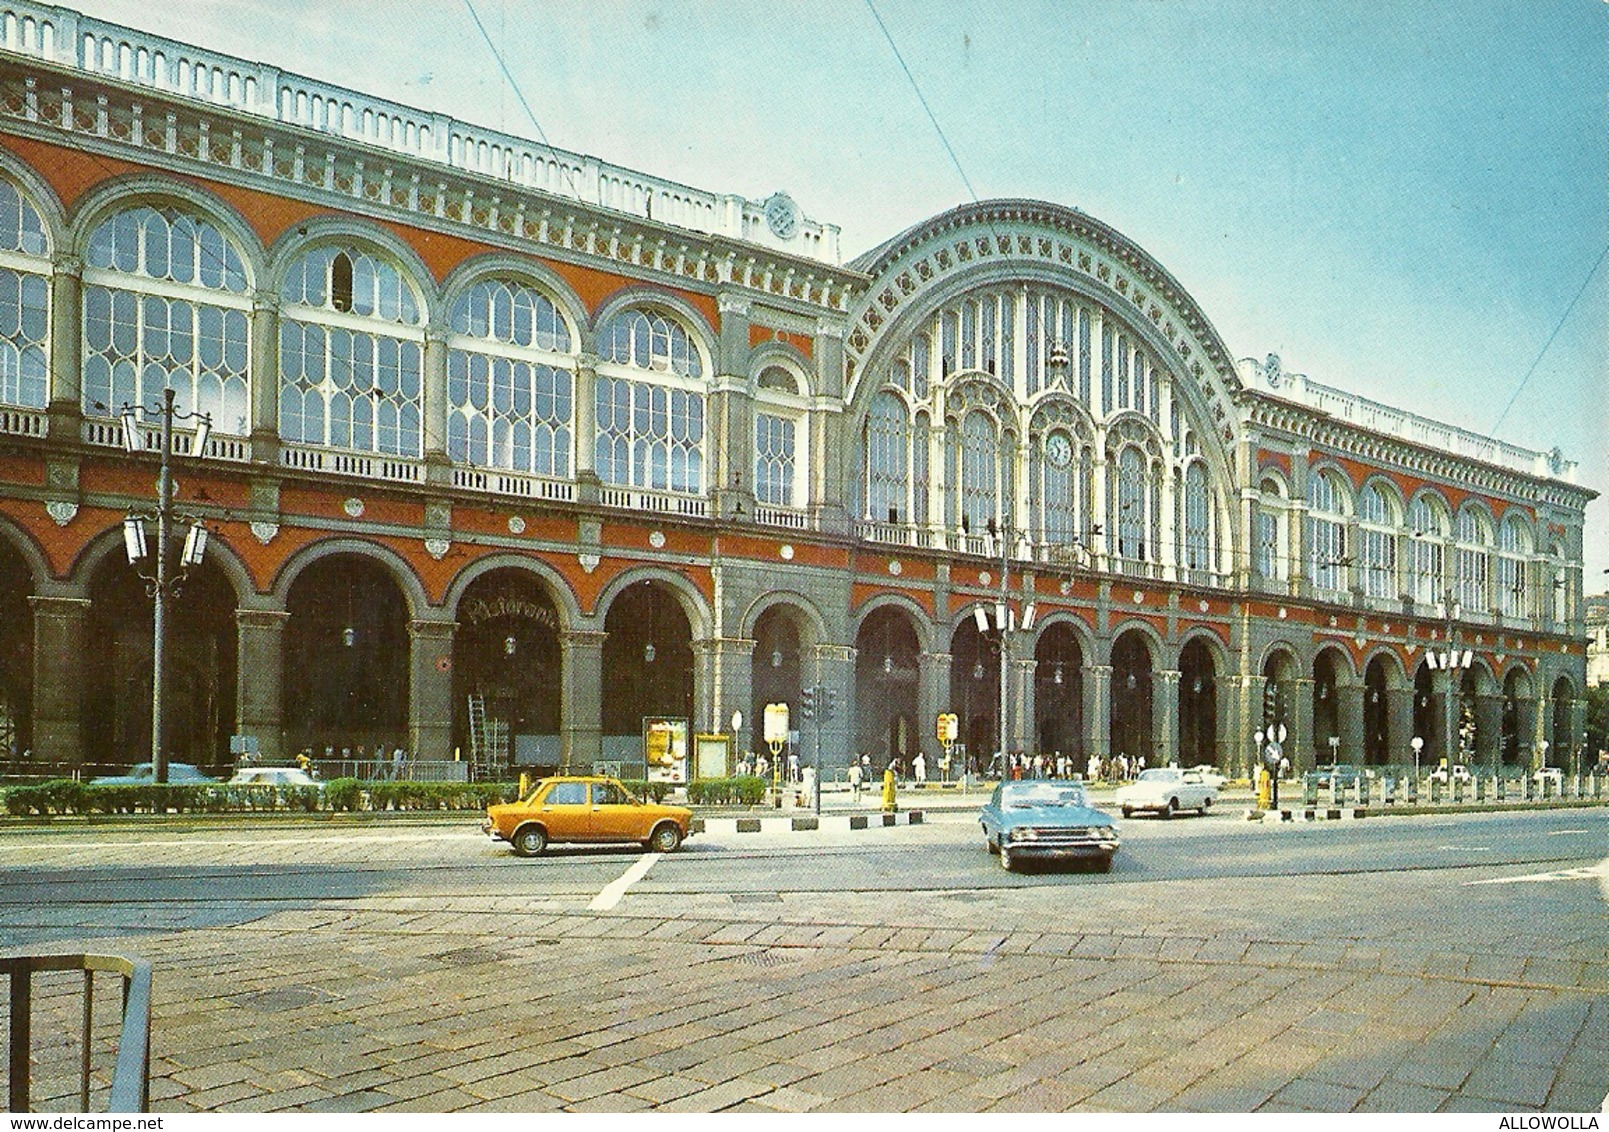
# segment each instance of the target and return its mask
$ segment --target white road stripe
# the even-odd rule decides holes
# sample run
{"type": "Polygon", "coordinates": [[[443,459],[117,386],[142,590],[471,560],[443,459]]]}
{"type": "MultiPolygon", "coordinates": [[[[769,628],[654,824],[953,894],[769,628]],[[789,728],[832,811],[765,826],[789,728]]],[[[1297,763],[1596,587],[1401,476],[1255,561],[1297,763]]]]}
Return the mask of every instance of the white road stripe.
{"type": "Polygon", "coordinates": [[[1563,830],[1548,831],[1546,835],[1551,836],[1577,834],[1586,834],[1592,831],[1584,829],[1567,829],[1563,830]]]}
{"type": "Polygon", "coordinates": [[[1605,861],[1593,866],[1560,870],[1544,873],[1470,881],[1465,882],[1466,885],[1480,885],[1568,880],[1591,879],[1601,877],[1609,877],[1609,861],[1605,861]]]}
{"type": "Polygon", "coordinates": [[[660,858],[662,854],[651,852],[645,854],[622,875],[599,892],[589,905],[589,911],[606,911],[616,906],[627,890],[645,875],[660,858]]]}
{"type": "Polygon", "coordinates": [[[1490,847],[1484,846],[1441,845],[1437,847],[1437,851],[1457,851],[1480,852],[1491,851],[1490,847]]]}

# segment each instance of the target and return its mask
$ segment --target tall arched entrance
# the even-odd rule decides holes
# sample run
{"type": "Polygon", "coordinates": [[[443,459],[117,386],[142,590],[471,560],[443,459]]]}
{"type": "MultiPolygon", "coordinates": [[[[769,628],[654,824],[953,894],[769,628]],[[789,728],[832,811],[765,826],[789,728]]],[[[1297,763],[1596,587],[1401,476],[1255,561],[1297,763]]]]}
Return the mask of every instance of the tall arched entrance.
{"type": "Polygon", "coordinates": [[[1413,737],[1422,740],[1420,747],[1420,764],[1433,763],[1441,757],[1442,750],[1441,737],[1444,724],[1440,721],[1434,689],[1434,679],[1429,664],[1421,663],[1416,670],[1414,680],[1413,719],[1413,737]]]}
{"type": "Polygon", "coordinates": [[[1573,733],[1574,694],[1571,682],[1567,678],[1561,677],[1553,684],[1551,700],[1551,718],[1548,723],[1549,746],[1546,752],[1545,766],[1575,771],[1579,769],[1573,758],[1575,737],[1573,733]]]}
{"type": "MultiPolygon", "coordinates": [[[[236,596],[221,569],[206,561],[192,571],[168,606],[163,723],[169,760],[217,770],[230,762],[229,740],[235,725],[237,645],[236,596]]],[[[96,642],[86,659],[82,731],[87,761],[128,765],[151,760],[153,604],[145,583],[120,555],[108,555],[91,576],[89,640],[96,642]]]]}
{"type": "Polygon", "coordinates": [[[789,707],[789,735],[803,736],[805,730],[800,712],[805,664],[802,635],[797,612],[787,607],[773,606],[759,617],[754,628],[755,644],[752,665],[752,698],[748,714],[754,737],[752,750],[770,756],[764,740],[764,708],[770,703],[784,703],[789,707]]]}
{"type": "Polygon", "coordinates": [[[1384,766],[1391,760],[1392,738],[1390,732],[1390,710],[1388,693],[1388,669],[1385,657],[1375,656],[1365,668],[1363,704],[1364,738],[1364,761],[1367,765],[1384,766]]]}
{"type": "Polygon", "coordinates": [[[1340,687],[1344,669],[1338,651],[1325,648],[1315,659],[1312,672],[1313,684],[1313,749],[1315,758],[1320,764],[1356,758],[1361,752],[1345,752],[1341,746],[1340,705],[1340,687]]]}
{"type": "Polygon", "coordinates": [[[562,763],[561,733],[562,669],[558,613],[546,588],[533,574],[517,568],[501,568],[477,577],[463,592],[454,615],[458,625],[453,644],[453,743],[467,755],[475,738],[470,729],[471,705],[476,704],[487,722],[485,736],[499,761],[505,756],[512,765],[539,774],[553,774],[562,763]]]}
{"type": "Polygon", "coordinates": [[[1208,765],[1217,763],[1216,663],[1212,651],[1205,642],[1198,638],[1186,644],[1180,655],[1179,716],[1179,762],[1181,766],[1208,765]]]}
{"type": "MultiPolygon", "coordinates": [[[[1293,766],[1300,766],[1302,757],[1308,752],[1300,751],[1295,730],[1296,684],[1300,671],[1295,654],[1283,648],[1276,648],[1266,657],[1262,671],[1264,682],[1259,728],[1267,741],[1278,741],[1283,745],[1284,753],[1293,766]],[[1283,726],[1285,739],[1278,739],[1283,726]]],[[[1262,753],[1253,749],[1254,743],[1249,745],[1246,769],[1248,779],[1254,779],[1257,762],[1262,753]]]]}
{"type": "Polygon", "coordinates": [[[605,618],[606,635],[602,651],[602,670],[605,674],[601,710],[603,758],[621,763],[622,774],[636,774],[632,767],[644,768],[643,730],[646,719],[684,720],[689,728],[689,742],[694,708],[694,683],[691,625],[677,596],[666,583],[650,579],[633,583],[620,591],[611,602],[605,618]]]}
{"type": "Polygon", "coordinates": [[[402,590],[384,565],[362,554],[334,554],[309,564],[293,581],[286,601],[289,617],[284,634],[283,711],[287,750],[311,749],[318,758],[377,759],[383,751],[409,747],[409,661],[408,606],[402,590]]]}
{"type": "Polygon", "coordinates": [[[1038,750],[1049,756],[1066,755],[1071,757],[1078,772],[1083,773],[1086,758],[1083,722],[1082,668],[1083,655],[1075,629],[1063,620],[1045,625],[1035,645],[1035,706],[1037,717],[1038,750]]]}
{"type": "Polygon", "coordinates": [[[1143,633],[1130,629],[1118,637],[1112,648],[1110,751],[1113,758],[1127,755],[1133,765],[1135,759],[1143,757],[1149,766],[1154,762],[1153,739],[1153,659],[1149,643],[1143,633]]]}
{"type": "Polygon", "coordinates": [[[0,758],[10,772],[16,770],[23,754],[32,747],[33,617],[28,600],[31,590],[31,577],[27,566],[4,539],[0,539],[0,758]]]}
{"type": "Polygon", "coordinates": [[[886,766],[889,759],[898,758],[908,768],[920,748],[921,735],[918,729],[919,640],[909,614],[894,606],[883,606],[866,616],[856,636],[856,751],[870,754],[876,767],[886,766]]]}
{"type": "Polygon", "coordinates": [[[950,710],[959,714],[959,734],[969,760],[981,772],[987,772],[999,747],[1000,637],[992,622],[988,632],[980,632],[973,617],[959,623],[951,638],[950,710]]]}

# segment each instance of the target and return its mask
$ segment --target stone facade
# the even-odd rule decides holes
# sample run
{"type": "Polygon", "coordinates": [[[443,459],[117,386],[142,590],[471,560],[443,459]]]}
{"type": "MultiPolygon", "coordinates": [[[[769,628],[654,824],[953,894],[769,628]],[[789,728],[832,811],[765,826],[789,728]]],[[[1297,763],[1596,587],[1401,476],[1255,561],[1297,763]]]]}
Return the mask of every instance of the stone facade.
{"type": "Polygon", "coordinates": [[[982,768],[995,750],[1217,764],[1243,773],[1258,731],[1283,729],[1293,760],[1395,763],[1446,756],[1495,766],[1565,765],[1579,752],[1585,672],[1580,565],[1585,490],[1559,453],[1532,453],[1376,404],[1231,352],[1178,281],[1129,237],[1080,212],[1042,201],[985,201],[932,218],[844,265],[833,226],[804,217],[789,197],[751,202],[676,185],[41,6],[0,63],[0,593],[5,608],[6,714],[14,747],[54,763],[135,762],[149,705],[150,620],[123,557],[123,516],[152,508],[159,436],[148,414],[125,452],[122,404],[152,405],[164,384],[214,425],[203,452],[181,427],[176,458],[180,518],[211,530],[207,560],[175,602],[170,748],[209,766],[225,760],[230,735],[253,735],[266,753],[403,746],[427,758],[504,743],[513,762],[539,767],[640,759],[645,718],[679,718],[759,749],[764,705],[788,702],[806,759],[941,757],[935,715],[961,715],[961,757],[982,768]],[[833,711],[799,728],[805,688],[833,711]]]}

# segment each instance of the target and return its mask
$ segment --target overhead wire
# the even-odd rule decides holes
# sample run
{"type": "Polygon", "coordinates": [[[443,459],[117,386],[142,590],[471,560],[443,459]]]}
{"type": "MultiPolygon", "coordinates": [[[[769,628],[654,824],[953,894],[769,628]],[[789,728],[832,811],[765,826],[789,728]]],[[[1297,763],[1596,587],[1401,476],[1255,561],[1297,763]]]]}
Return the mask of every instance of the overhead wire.
{"type": "Polygon", "coordinates": [[[1609,254],[1609,244],[1606,244],[1563,313],[1533,362],[1507,402],[1491,429],[1493,436],[1502,424],[1511,409],[1537,369],[1547,352],[1567,321],[1590,282],[1609,254]]]}

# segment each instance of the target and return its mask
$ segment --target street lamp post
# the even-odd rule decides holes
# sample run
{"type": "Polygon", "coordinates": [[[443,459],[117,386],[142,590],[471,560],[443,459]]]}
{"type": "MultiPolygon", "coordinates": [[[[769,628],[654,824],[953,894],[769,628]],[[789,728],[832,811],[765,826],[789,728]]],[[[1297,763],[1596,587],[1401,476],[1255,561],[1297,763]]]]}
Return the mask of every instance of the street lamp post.
{"type": "Polygon", "coordinates": [[[1414,794],[1416,798],[1419,779],[1420,765],[1420,755],[1426,741],[1421,737],[1416,735],[1410,740],[1410,745],[1413,751],[1414,761],[1414,794]]]}
{"type": "Polygon", "coordinates": [[[1434,649],[1427,652],[1426,660],[1433,670],[1439,667],[1447,672],[1447,689],[1444,697],[1445,735],[1445,765],[1450,783],[1454,758],[1454,673],[1470,669],[1473,659],[1473,652],[1469,650],[1460,651],[1454,640],[1457,619],[1462,611],[1450,592],[1444,604],[1446,623],[1446,650],[1438,655],[1434,649]]]}
{"type": "MultiPolygon", "coordinates": [[[[211,425],[210,413],[178,412],[175,407],[175,390],[169,387],[164,390],[161,412],[160,455],[153,572],[149,575],[137,569],[148,550],[141,514],[127,516],[124,522],[125,546],[129,561],[143,580],[153,601],[153,647],[151,757],[154,783],[167,783],[168,763],[164,731],[164,697],[166,617],[168,600],[177,595],[191,568],[202,562],[208,531],[197,519],[191,522],[176,573],[169,573],[168,544],[174,521],[174,486],[171,468],[173,428],[175,420],[195,420],[197,424],[192,443],[192,455],[203,456],[211,425]]],[[[140,408],[126,403],[120,411],[124,449],[131,453],[143,450],[139,421],[140,408]]]]}
{"type": "Polygon", "coordinates": [[[1026,541],[1026,536],[1008,524],[998,524],[991,517],[987,526],[990,538],[999,546],[1001,564],[999,596],[995,607],[995,622],[999,637],[1000,666],[999,671],[999,715],[998,726],[999,750],[1003,761],[1008,751],[1008,676],[1010,635],[1017,631],[1027,632],[1031,630],[1035,614],[1035,605],[1031,600],[1024,606],[1020,626],[1017,622],[1016,613],[1009,604],[1008,576],[1010,555],[1016,540],[1026,541]]]}

